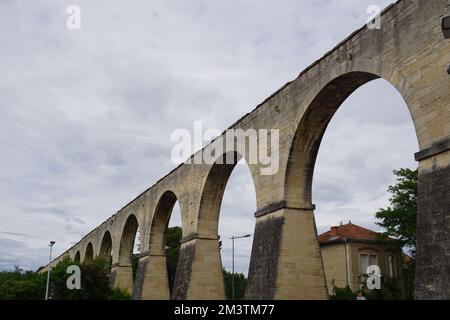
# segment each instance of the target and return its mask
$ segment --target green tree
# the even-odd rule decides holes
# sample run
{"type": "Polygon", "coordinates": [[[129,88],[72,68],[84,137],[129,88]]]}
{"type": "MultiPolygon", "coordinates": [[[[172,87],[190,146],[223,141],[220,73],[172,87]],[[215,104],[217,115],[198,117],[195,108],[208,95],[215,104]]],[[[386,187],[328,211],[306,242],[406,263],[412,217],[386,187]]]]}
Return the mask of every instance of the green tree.
{"type": "MultiPolygon", "coordinates": [[[[110,289],[110,262],[106,259],[98,257],[91,262],[82,265],[69,259],[65,259],[54,266],[51,271],[50,282],[50,299],[57,300],[122,300],[131,298],[129,293],[122,289],[116,288],[110,289]],[[79,265],[81,273],[81,290],[71,290],[67,288],[67,278],[72,275],[67,273],[67,268],[72,265],[79,265]]],[[[0,300],[40,300],[44,299],[46,287],[47,272],[41,273],[29,271],[25,272],[16,266],[15,271],[7,272],[0,272],[0,300]]]]}
{"type": "Polygon", "coordinates": [[[336,287],[334,289],[334,295],[330,296],[330,299],[333,300],[355,300],[357,295],[357,294],[353,292],[349,286],[344,287],[346,288],[342,288],[336,287]]]}
{"type": "Polygon", "coordinates": [[[169,281],[169,286],[171,293],[173,287],[178,260],[181,245],[182,231],[181,227],[175,226],[177,227],[172,227],[167,229],[166,248],[166,253],[167,269],[169,281]]]}
{"type": "Polygon", "coordinates": [[[5,271],[0,273],[0,300],[30,300],[43,299],[45,294],[45,283],[46,278],[42,275],[31,271],[24,271],[17,266],[14,271],[10,272],[5,271]]]}
{"type": "Polygon", "coordinates": [[[116,287],[112,289],[110,294],[109,296],[109,300],[129,300],[131,299],[131,295],[130,294],[127,290],[116,287]]]}
{"type": "MultiPolygon", "coordinates": [[[[236,300],[241,300],[245,299],[245,290],[247,282],[247,279],[244,274],[240,273],[235,273],[234,276],[235,299],[236,300]]],[[[232,299],[232,273],[227,271],[223,268],[223,275],[225,288],[226,298],[230,300],[232,299]]]]}
{"type": "Polygon", "coordinates": [[[89,263],[81,264],[78,263],[69,259],[65,259],[52,268],[51,275],[51,297],[55,300],[107,300],[111,294],[111,290],[109,286],[110,282],[110,273],[109,262],[105,258],[98,257],[89,263]],[[71,275],[67,273],[67,268],[71,265],[77,265],[80,267],[81,275],[81,290],[72,290],[67,288],[67,279],[71,275]]]}
{"type": "Polygon", "coordinates": [[[89,300],[108,300],[111,294],[110,283],[110,265],[108,259],[98,257],[90,263],[82,265],[82,286],[85,291],[85,298],[89,300]]]}
{"type": "Polygon", "coordinates": [[[385,229],[384,235],[398,240],[404,246],[411,250],[412,255],[415,256],[416,234],[417,208],[418,180],[418,170],[404,169],[393,170],[397,180],[396,184],[388,187],[388,192],[392,195],[390,199],[390,206],[386,208],[381,208],[376,214],[377,224],[385,229]]]}
{"type": "MultiPolygon", "coordinates": [[[[414,299],[415,262],[417,211],[418,179],[418,170],[402,169],[393,171],[397,179],[396,184],[388,187],[388,191],[391,193],[390,206],[385,209],[380,209],[376,214],[377,224],[381,226],[385,229],[383,236],[388,236],[398,240],[401,246],[408,248],[413,260],[403,270],[402,274],[404,279],[406,299],[414,299]]],[[[371,298],[378,298],[379,300],[380,296],[375,296],[371,298]]]]}
{"type": "MultiPolygon", "coordinates": [[[[83,282],[84,278],[84,273],[81,265],[77,262],[75,262],[68,258],[66,258],[57,264],[51,269],[50,278],[50,288],[49,295],[51,299],[56,300],[77,300],[86,299],[86,290],[83,282]],[[67,288],[67,278],[71,275],[67,273],[67,268],[71,265],[78,265],[81,270],[81,282],[82,280],[81,290],[71,290],[67,288]]],[[[44,273],[45,279],[47,276],[47,272],[44,273]]]]}

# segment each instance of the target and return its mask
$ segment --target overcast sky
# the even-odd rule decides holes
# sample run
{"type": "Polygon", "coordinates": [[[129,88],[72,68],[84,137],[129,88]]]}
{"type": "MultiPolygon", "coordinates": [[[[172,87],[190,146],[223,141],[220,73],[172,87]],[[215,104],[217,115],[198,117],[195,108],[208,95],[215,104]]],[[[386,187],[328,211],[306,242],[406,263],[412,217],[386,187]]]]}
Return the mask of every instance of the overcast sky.
{"type": "MultiPolygon", "coordinates": [[[[47,263],[48,240],[56,240],[55,255],[60,254],[169,171],[175,166],[170,160],[172,130],[179,128],[193,129],[193,121],[203,121],[205,128],[225,129],[334,46],[367,21],[366,8],[373,3],[385,8],[391,1],[359,0],[331,1],[327,0],[237,1],[183,1],[43,0],[37,1],[1,0],[0,8],[0,269],[10,269],[17,265],[29,270],[47,263]],[[81,30],[68,31],[66,8],[70,3],[81,7],[81,30]]],[[[385,80],[378,80],[361,88],[347,100],[332,121],[321,146],[314,181],[314,201],[317,206],[316,216],[319,232],[341,222],[352,222],[375,229],[374,214],[378,208],[387,205],[386,187],[393,182],[391,170],[401,167],[414,167],[413,154],[418,148],[411,119],[401,96],[385,80]]],[[[221,212],[220,233],[224,240],[223,265],[230,268],[230,236],[254,232],[255,190],[247,166],[238,166],[233,173],[226,191],[221,212]]],[[[237,271],[247,272],[251,243],[250,238],[241,240],[237,249],[237,271]]]]}

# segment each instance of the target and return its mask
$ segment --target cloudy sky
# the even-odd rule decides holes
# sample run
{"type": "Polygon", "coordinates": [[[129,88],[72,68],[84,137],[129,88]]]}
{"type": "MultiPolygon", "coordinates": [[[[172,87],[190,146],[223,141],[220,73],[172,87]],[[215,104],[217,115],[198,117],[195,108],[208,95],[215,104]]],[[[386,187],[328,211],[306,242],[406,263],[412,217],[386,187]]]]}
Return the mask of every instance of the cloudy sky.
{"type": "MultiPolygon", "coordinates": [[[[60,254],[175,166],[170,159],[172,131],[178,128],[193,129],[193,121],[203,121],[205,127],[223,130],[312,63],[367,20],[366,8],[373,3],[385,8],[391,1],[359,0],[298,0],[266,1],[235,0],[225,1],[189,0],[140,1],[86,0],[1,0],[0,6],[0,269],[10,269],[17,265],[29,270],[46,263],[49,239],[56,240],[55,254],[60,254]],[[66,9],[71,3],[81,7],[81,30],[68,30],[66,9]]],[[[393,182],[391,170],[401,167],[414,167],[413,154],[418,148],[411,119],[401,96],[385,80],[377,80],[361,88],[349,98],[335,116],[327,132],[320,151],[314,179],[314,201],[317,205],[316,219],[321,232],[333,225],[348,220],[374,229],[374,212],[387,203],[386,187],[393,182]]],[[[220,233],[224,240],[223,261],[225,267],[230,268],[230,236],[254,232],[255,194],[247,166],[237,166],[227,187],[221,212],[220,233]]],[[[237,251],[237,271],[247,272],[251,246],[250,239],[239,240],[237,251]]],[[[174,216],[172,224],[180,220],[174,216]]]]}

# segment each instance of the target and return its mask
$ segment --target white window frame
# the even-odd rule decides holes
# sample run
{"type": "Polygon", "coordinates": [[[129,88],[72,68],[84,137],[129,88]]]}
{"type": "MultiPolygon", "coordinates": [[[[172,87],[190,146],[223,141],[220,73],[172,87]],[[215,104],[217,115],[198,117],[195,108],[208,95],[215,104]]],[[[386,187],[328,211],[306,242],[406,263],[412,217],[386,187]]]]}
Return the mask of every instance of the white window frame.
{"type": "Polygon", "coordinates": [[[370,265],[371,257],[375,257],[376,265],[379,266],[379,263],[378,254],[371,252],[363,252],[359,253],[359,267],[361,275],[366,275],[367,273],[367,267],[371,266],[372,265],[371,263],[370,265]],[[363,256],[365,256],[366,262],[366,270],[362,270],[362,260],[363,256]]]}

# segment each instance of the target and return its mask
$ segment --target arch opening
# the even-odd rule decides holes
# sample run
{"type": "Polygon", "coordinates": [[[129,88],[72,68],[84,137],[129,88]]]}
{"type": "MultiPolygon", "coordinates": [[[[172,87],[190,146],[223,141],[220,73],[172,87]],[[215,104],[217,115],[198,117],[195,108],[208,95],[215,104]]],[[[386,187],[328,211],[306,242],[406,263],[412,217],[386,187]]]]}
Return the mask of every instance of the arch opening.
{"type": "MultiPolygon", "coordinates": [[[[119,253],[118,264],[115,279],[115,284],[123,289],[127,290],[130,294],[134,294],[134,285],[139,257],[133,253],[135,253],[135,248],[136,238],[138,233],[139,225],[137,218],[134,214],[130,214],[124,224],[119,247],[119,253]]],[[[137,239],[138,242],[140,239],[137,239]]]]}
{"type": "Polygon", "coordinates": [[[138,224],[137,230],[136,230],[133,242],[133,246],[131,258],[132,267],[133,281],[134,282],[135,282],[139,263],[139,260],[141,252],[141,233],[139,225],[138,224]]]}
{"type": "Polygon", "coordinates": [[[333,116],[345,100],[356,90],[363,85],[369,82],[379,78],[379,76],[373,74],[362,72],[351,72],[331,81],[315,98],[311,103],[301,120],[298,126],[291,149],[286,172],[286,186],[285,197],[290,207],[308,207],[312,206],[312,181],[314,172],[314,168],[318,152],[323,136],[328,125],[333,116]]]}
{"type": "Polygon", "coordinates": [[[133,260],[133,256],[135,245],[135,241],[139,226],[138,221],[135,215],[131,214],[127,219],[123,228],[119,252],[119,265],[128,267],[132,266],[133,260]]]}
{"type": "Polygon", "coordinates": [[[151,254],[165,256],[165,270],[167,273],[167,280],[169,295],[171,298],[173,295],[174,285],[178,267],[178,260],[181,246],[182,234],[182,224],[180,204],[177,197],[173,191],[166,191],[161,197],[157,205],[151,228],[150,237],[150,248],[151,254]]]}
{"type": "Polygon", "coordinates": [[[103,236],[100,247],[99,256],[100,257],[104,259],[111,268],[112,258],[112,253],[113,255],[112,248],[112,239],[111,235],[109,231],[106,231],[104,235],[103,236]]]}
{"type": "Polygon", "coordinates": [[[94,258],[93,246],[91,242],[89,242],[86,248],[83,263],[86,264],[92,263],[92,262],[94,258]]]}
{"type": "Polygon", "coordinates": [[[252,174],[250,168],[245,159],[235,152],[233,155],[234,159],[233,163],[227,163],[224,159],[228,156],[224,153],[211,168],[204,186],[200,206],[198,226],[199,233],[206,238],[219,237],[219,255],[222,272],[220,281],[224,283],[225,295],[227,299],[233,299],[233,281],[234,283],[234,299],[244,299],[252,246],[252,235],[255,227],[256,193],[252,174]],[[232,237],[236,238],[234,242],[234,251],[232,237]]]}
{"type": "MultiPolygon", "coordinates": [[[[382,207],[389,206],[389,196],[386,188],[396,182],[392,172],[401,168],[409,168],[413,170],[417,168],[413,155],[418,148],[418,140],[410,108],[398,89],[391,83],[373,74],[364,72],[350,72],[335,79],[325,86],[308,107],[298,126],[291,149],[286,173],[285,188],[285,197],[289,207],[300,208],[313,208],[313,203],[317,205],[315,212],[315,219],[318,233],[340,230],[347,232],[361,227],[378,232],[383,231],[375,222],[375,213],[382,207]],[[397,108],[396,114],[390,106],[394,104],[404,105],[406,108],[397,108]]],[[[329,268],[332,246],[319,237],[328,290],[331,295],[333,287],[344,287],[348,284],[354,292],[360,289],[357,278],[366,265],[376,264],[381,266],[381,272],[388,274],[384,267],[389,264],[385,260],[389,247],[380,249],[380,255],[355,250],[354,259],[356,268],[346,272],[346,277],[338,277],[329,268]]],[[[404,293],[404,289],[399,289],[399,297],[404,293]]],[[[401,254],[398,250],[398,260],[401,261],[401,254]]]]}
{"type": "Polygon", "coordinates": [[[80,263],[81,258],[80,253],[80,251],[77,251],[74,257],[74,261],[78,263],[80,263]]]}

